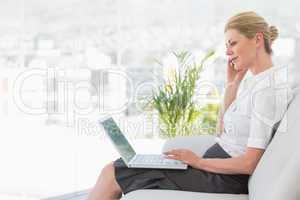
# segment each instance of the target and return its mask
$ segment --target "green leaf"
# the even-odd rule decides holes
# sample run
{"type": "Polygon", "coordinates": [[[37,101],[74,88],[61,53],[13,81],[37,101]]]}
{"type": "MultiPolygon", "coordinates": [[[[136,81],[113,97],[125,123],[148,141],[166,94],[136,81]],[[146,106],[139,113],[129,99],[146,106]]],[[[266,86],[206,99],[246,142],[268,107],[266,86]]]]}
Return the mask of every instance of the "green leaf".
{"type": "MultiPolygon", "coordinates": [[[[203,58],[199,64],[192,62],[190,53],[186,51],[180,52],[173,52],[177,59],[178,64],[180,68],[179,73],[175,75],[175,79],[174,84],[171,85],[166,82],[165,81],[161,88],[160,86],[157,91],[153,92],[151,106],[158,111],[159,117],[160,122],[163,123],[163,127],[161,127],[161,133],[166,136],[171,137],[178,135],[188,135],[192,133],[192,126],[199,118],[204,116],[205,110],[197,110],[193,102],[193,97],[195,92],[197,80],[199,79],[204,63],[209,57],[213,55],[213,51],[208,52],[208,54],[203,58]]],[[[214,122],[215,119],[212,114],[211,116],[205,118],[209,123],[214,122]]],[[[207,108],[210,109],[215,109],[213,108],[207,108]]]]}

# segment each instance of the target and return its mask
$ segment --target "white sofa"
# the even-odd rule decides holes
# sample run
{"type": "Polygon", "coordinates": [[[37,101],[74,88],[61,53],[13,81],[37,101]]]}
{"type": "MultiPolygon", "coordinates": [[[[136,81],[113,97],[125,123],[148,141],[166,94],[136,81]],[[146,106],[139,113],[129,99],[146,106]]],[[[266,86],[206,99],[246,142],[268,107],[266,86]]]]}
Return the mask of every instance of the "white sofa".
{"type": "MultiPolygon", "coordinates": [[[[257,166],[249,181],[249,195],[225,194],[219,194],[192,192],[165,190],[139,190],[131,192],[124,196],[123,196],[122,200],[165,200],[167,199],[178,200],[186,199],[184,200],[300,200],[300,98],[299,89],[295,89],[294,92],[295,95],[273,139],[269,145],[257,166]]],[[[196,136],[194,137],[178,137],[167,142],[163,147],[163,151],[175,148],[187,148],[192,150],[201,156],[209,146],[214,143],[214,136],[196,136]]]]}

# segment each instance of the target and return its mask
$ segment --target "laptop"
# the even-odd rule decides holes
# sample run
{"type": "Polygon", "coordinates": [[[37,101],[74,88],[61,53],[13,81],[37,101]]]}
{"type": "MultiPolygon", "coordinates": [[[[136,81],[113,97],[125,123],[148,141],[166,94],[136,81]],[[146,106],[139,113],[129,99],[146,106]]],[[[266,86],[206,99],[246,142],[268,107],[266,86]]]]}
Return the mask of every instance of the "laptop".
{"type": "Polygon", "coordinates": [[[168,169],[183,169],[181,170],[187,169],[187,165],[181,161],[167,158],[163,155],[155,154],[137,154],[117,125],[111,117],[99,122],[101,123],[105,131],[105,132],[119,153],[123,161],[124,161],[128,168],[145,168],[168,169]]]}

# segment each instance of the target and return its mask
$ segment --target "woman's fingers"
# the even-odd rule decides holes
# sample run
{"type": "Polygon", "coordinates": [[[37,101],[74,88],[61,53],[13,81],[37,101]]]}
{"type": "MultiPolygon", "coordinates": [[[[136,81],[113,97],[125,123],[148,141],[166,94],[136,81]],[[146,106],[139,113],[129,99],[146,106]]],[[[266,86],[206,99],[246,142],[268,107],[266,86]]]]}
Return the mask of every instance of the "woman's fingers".
{"type": "Polygon", "coordinates": [[[189,165],[193,165],[193,163],[195,167],[196,166],[198,158],[193,152],[187,149],[177,149],[169,151],[168,151],[164,153],[166,156],[166,158],[170,159],[179,160],[189,165]]]}
{"type": "Polygon", "coordinates": [[[166,155],[166,158],[171,159],[180,160],[181,157],[177,155],[166,155]]]}
{"type": "Polygon", "coordinates": [[[180,158],[183,151],[184,150],[172,150],[170,151],[164,152],[164,153],[166,156],[171,158],[173,159],[177,158],[176,159],[180,158]]]}
{"type": "Polygon", "coordinates": [[[232,82],[234,79],[237,73],[237,72],[234,68],[234,66],[230,60],[228,61],[227,72],[227,80],[228,82],[232,82]]]}
{"type": "Polygon", "coordinates": [[[239,83],[243,79],[245,75],[248,70],[249,69],[244,69],[238,70],[234,69],[234,66],[229,64],[228,63],[227,74],[227,79],[228,83],[235,82],[239,83]]]}

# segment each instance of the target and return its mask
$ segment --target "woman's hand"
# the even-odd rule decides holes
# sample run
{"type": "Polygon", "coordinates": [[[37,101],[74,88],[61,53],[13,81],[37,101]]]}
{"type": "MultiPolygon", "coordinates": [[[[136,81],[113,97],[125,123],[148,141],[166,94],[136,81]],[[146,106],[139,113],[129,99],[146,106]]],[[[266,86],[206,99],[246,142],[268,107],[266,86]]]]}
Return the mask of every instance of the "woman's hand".
{"type": "Polygon", "coordinates": [[[229,60],[228,62],[227,71],[227,79],[228,83],[234,83],[239,84],[244,77],[246,73],[249,70],[247,69],[243,69],[237,70],[234,68],[234,64],[229,60]]]}
{"type": "Polygon", "coordinates": [[[163,153],[168,157],[166,158],[172,159],[179,160],[189,165],[194,168],[199,168],[199,164],[202,158],[201,158],[198,156],[193,152],[189,150],[185,149],[176,149],[163,153]]]}

